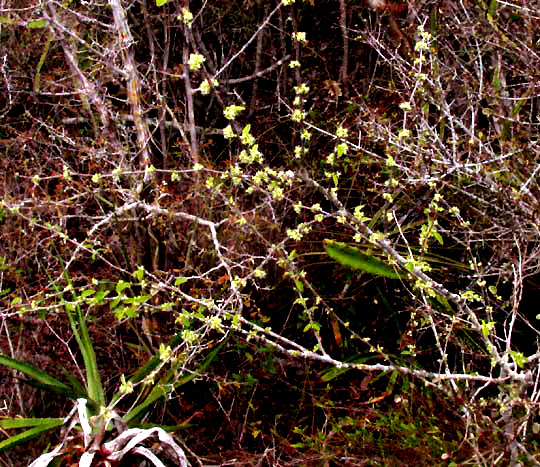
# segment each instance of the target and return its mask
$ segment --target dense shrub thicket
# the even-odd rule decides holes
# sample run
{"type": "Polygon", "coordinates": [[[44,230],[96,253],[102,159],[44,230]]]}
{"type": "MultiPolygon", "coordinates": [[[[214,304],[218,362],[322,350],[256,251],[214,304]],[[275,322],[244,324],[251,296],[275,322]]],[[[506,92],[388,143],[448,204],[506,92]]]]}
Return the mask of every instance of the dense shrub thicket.
{"type": "MultiPolygon", "coordinates": [[[[0,269],[1,353],[60,375],[58,363],[75,374],[82,365],[64,314],[77,306],[85,313],[105,388],[111,394],[156,351],[168,376],[166,394],[140,422],[174,428],[193,465],[537,465],[540,461],[537,417],[540,349],[538,345],[540,146],[540,3],[536,1],[459,1],[259,0],[187,1],[139,0],[19,2],[7,0],[0,7],[0,195],[0,269]]],[[[17,373],[2,370],[4,415],[61,416],[71,408],[21,384],[17,373]]],[[[135,383],[136,395],[163,383],[155,374],[135,383]]],[[[3,465],[20,465],[21,453],[3,453],[3,465]]],[[[133,401],[127,395],[114,410],[127,411],[133,401]]]]}

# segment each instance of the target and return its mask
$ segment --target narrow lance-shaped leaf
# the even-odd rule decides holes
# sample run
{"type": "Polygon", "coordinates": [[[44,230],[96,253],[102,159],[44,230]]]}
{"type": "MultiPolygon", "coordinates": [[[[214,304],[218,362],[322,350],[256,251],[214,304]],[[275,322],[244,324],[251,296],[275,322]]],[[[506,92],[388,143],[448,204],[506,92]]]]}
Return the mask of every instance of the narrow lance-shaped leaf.
{"type": "MultiPolygon", "coordinates": [[[[8,450],[19,444],[27,442],[28,440],[36,437],[47,431],[51,430],[64,424],[64,418],[49,418],[47,419],[28,419],[27,421],[32,428],[16,435],[10,437],[0,442],[0,453],[8,450]]],[[[4,426],[0,425],[3,428],[15,428],[24,426],[23,422],[17,426],[10,426],[10,420],[7,420],[7,422],[4,426]]]]}
{"type": "MultiPolygon", "coordinates": [[[[95,403],[98,407],[105,406],[105,394],[102,386],[95,353],[88,331],[85,316],[78,303],[79,298],[75,293],[76,305],[66,303],[65,310],[69,320],[75,338],[79,346],[84,361],[86,372],[86,384],[92,408],[95,403]]],[[[62,258],[58,254],[58,258],[63,269],[65,279],[71,290],[75,290],[68,272],[65,268],[62,258]]],[[[55,285],[56,290],[61,294],[57,285],[55,285]]]]}
{"type": "Polygon", "coordinates": [[[357,248],[348,245],[343,243],[330,240],[325,240],[325,246],[328,256],[337,261],[343,265],[372,274],[390,278],[397,279],[405,276],[398,273],[390,266],[375,257],[362,252],[357,248]]]}
{"type": "Polygon", "coordinates": [[[6,356],[0,355],[0,364],[20,372],[31,378],[42,387],[65,395],[74,395],[72,388],[63,383],[42,370],[40,370],[25,362],[10,358],[6,356]]]}

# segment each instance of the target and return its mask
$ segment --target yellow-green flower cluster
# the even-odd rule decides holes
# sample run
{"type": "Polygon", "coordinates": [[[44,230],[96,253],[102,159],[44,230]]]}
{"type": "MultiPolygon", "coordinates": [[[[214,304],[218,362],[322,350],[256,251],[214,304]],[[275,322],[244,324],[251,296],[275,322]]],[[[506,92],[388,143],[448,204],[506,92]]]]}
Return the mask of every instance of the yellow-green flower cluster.
{"type": "MultiPolygon", "coordinates": [[[[444,208],[440,206],[439,201],[443,200],[443,196],[439,193],[435,193],[429,207],[424,210],[424,213],[427,215],[434,212],[443,212],[444,208]]],[[[458,208],[458,212],[459,214],[459,210],[458,208]]]]}
{"type": "Polygon", "coordinates": [[[412,107],[410,102],[403,102],[399,104],[399,108],[404,111],[407,112],[411,111],[412,107]]]}
{"type": "Polygon", "coordinates": [[[276,201],[280,201],[284,199],[284,192],[283,187],[279,185],[276,181],[272,181],[268,187],[273,199],[276,201]]]}
{"type": "Polygon", "coordinates": [[[258,146],[259,145],[255,144],[250,147],[249,151],[243,150],[240,152],[239,157],[240,162],[245,164],[262,163],[263,161],[263,154],[258,150],[258,146]]]}
{"type": "Polygon", "coordinates": [[[189,67],[190,71],[199,71],[202,66],[202,65],[206,60],[206,59],[203,55],[196,53],[191,53],[188,62],[189,67]]]}
{"type": "Polygon", "coordinates": [[[132,393],[134,389],[134,384],[130,381],[126,381],[125,377],[122,373],[121,378],[121,383],[120,390],[121,394],[128,394],[132,393]]]}
{"type": "Polygon", "coordinates": [[[237,165],[231,166],[230,171],[231,179],[234,185],[237,186],[241,183],[242,179],[243,172],[240,166],[236,164],[237,165]]]}
{"type": "Polygon", "coordinates": [[[346,143],[342,142],[343,143],[339,143],[336,147],[336,153],[338,157],[341,157],[347,153],[348,147],[346,143]]]}
{"type": "Polygon", "coordinates": [[[293,4],[294,2],[295,4],[295,0],[282,0],[282,4],[285,6],[289,6],[293,4]]]}
{"type": "Polygon", "coordinates": [[[449,209],[449,213],[454,216],[456,217],[460,215],[460,211],[458,207],[457,206],[453,206],[449,209]]]}
{"type": "Polygon", "coordinates": [[[309,148],[298,145],[296,145],[294,149],[294,155],[295,159],[301,159],[302,155],[307,153],[309,148]]]}
{"type": "Polygon", "coordinates": [[[241,289],[247,286],[247,281],[245,278],[241,278],[236,276],[231,280],[231,285],[233,289],[241,289]]]}
{"type": "Polygon", "coordinates": [[[201,93],[204,95],[208,95],[210,92],[212,88],[217,88],[219,85],[219,81],[216,79],[212,79],[212,83],[207,79],[205,79],[201,84],[200,89],[201,87],[201,93]]]}
{"type": "Polygon", "coordinates": [[[243,144],[247,146],[251,146],[255,144],[255,140],[254,136],[250,133],[251,127],[250,123],[244,127],[241,136],[240,134],[240,138],[243,144]]]}
{"type": "Polygon", "coordinates": [[[310,141],[311,139],[311,133],[306,129],[304,129],[301,134],[301,139],[305,141],[310,141]]]}
{"type": "Polygon", "coordinates": [[[222,320],[219,316],[211,316],[206,320],[209,325],[211,329],[216,330],[220,332],[224,332],[224,330],[222,320]]]}
{"type": "Polygon", "coordinates": [[[393,177],[390,178],[384,182],[384,185],[388,187],[397,187],[399,184],[399,180],[393,177]]]}
{"type": "Polygon", "coordinates": [[[344,138],[348,137],[348,129],[346,129],[340,126],[340,127],[337,128],[336,132],[336,136],[339,138],[344,138]]]}
{"type": "Polygon", "coordinates": [[[398,133],[398,137],[400,140],[403,139],[408,139],[411,135],[411,131],[408,129],[402,128],[398,133]]]}
{"type": "Polygon", "coordinates": [[[291,119],[296,122],[300,122],[304,120],[306,116],[306,113],[300,109],[298,109],[298,108],[294,110],[291,116],[291,119]]]}
{"type": "MultiPolygon", "coordinates": [[[[274,200],[279,201],[283,200],[285,196],[284,186],[291,187],[294,181],[294,173],[291,171],[282,171],[284,170],[277,171],[271,168],[267,167],[262,170],[257,171],[252,177],[252,181],[255,186],[264,187],[270,193],[274,200]]],[[[251,188],[250,192],[252,192],[254,188],[250,187],[251,188]]]]}
{"type": "Polygon", "coordinates": [[[311,226],[305,223],[302,223],[298,225],[296,229],[287,229],[287,235],[291,240],[300,241],[303,237],[303,236],[307,234],[312,230],[311,226]]]}
{"type": "Polygon", "coordinates": [[[194,17],[192,13],[189,9],[185,8],[182,8],[181,15],[180,13],[177,17],[178,20],[183,22],[184,24],[190,28],[192,24],[194,17]]]}
{"type": "MultiPolygon", "coordinates": [[[[251,133],[251,125],[249,124],[244,127],[240,136],[241,142],[249,149],[243,149],[239,155],[240,162],[245,164],[262,163],[264,159],[263,155],[260,151],[256,143],[256,139],[251,133]]],[[[231,133],[234,137],[234,135],[231,128],[231,133]]],[[[224,131],[225,136],[225,132],[226,128],[224,131]]]]}
{"type": "Polygon", "coordinates": [[[229,120],[234,120],[241,112],[245,110],[245,106],[235,105],[229,105],[231,106],[227,106],[224,110],[224,116],[229,120]]]}
{"type": "Polygon", "coordinates": [[[258,268],[254,270],[254,276],[257,278],[261,279],[266,277],[266,272],[262,269],[258,268]]]}
{"type": "Polygon", "coordinates": [[[188,329],[184,329],[181,334],[182,336],[183,341],[187,343],[188,344],[195,344],[199,339],[199,334],[192,330],[188,329]]]}
{"type": "Polygon", "coordinates": [[[337,171],[325,171],[325,177],[326,177],[333,180],[335,186],[332,190],[337,187],[339,180],[340,175],[341,177],[341,172],[337,171]]]}
{"type": "Polygon", "coordinates": [[[306,43],[307,41],[305,32],[294,32],[293,34],[293,38],[297,41],[302,43],[306,43]]]}
{"type": "Polygon", "coordinates": [[[230,139],[235,137],[236,136],[233,129],[231,125],[226,125],[228,126],[223,129],[223,135],[225,139],[230,139]]]}
{"type": "Polygon", "coordinates": [[[296,86],[294,87],[295,93],[298,95],[304,95],[308,94],[310,88],[304,83],[300,84],[302,85],[296,86]]]}
{"type": "Polygon", "coordinates": [[[468,291],[463,292],[460,294],[460,298],[465,301],[472,302],[482,302],[482,298],[475,292],[471,290],[466,290],[468,291]]]}
{"type": "Polygon", "coordinates": [[[355,207],[354,212],[354,218],[362,222],[365,222],[371,219],[365,215],[364,210],[363,212],[364,205],[359,205],[355,207]]]}
{"type": "Polygon", "coordinates": [[[172,354],[172,350],[171,347],[162,343],[160,346],[159,351],[159,355],[160,361],[166,361],[170,358],[172,354]]]}
{"type": "Polygon", "coordinates": [[[206,187],[211,190],[215,187],[215,181],[214,177],[210,176],[206,179],[205,183],[206,187]]]}
{"type": "Polygon", "coordinates": [[[424,25],[420,25],[417,30],[418,32],[419,39],[415,44],[415,51],[420,52],[429,50],[430,46],[430,43],[432,39],[432,35],[428,32],[424,31],[423,26],[424,25]]]}
{"type": "Polygon", "coordinates": [[[386,166],[390,168],[391,167],[397,167],[397,164],[394,158],[390,155],[388,155],[386,161],[386,166]]]}
{"type": "Polygon", "coordinates": [[[120,177],[123,173],[122,169],[118,167],[119,168],[115,168],[112,172],[113,177],[113,181],[118,182],[119,182],[120,178],[120,177]]]}

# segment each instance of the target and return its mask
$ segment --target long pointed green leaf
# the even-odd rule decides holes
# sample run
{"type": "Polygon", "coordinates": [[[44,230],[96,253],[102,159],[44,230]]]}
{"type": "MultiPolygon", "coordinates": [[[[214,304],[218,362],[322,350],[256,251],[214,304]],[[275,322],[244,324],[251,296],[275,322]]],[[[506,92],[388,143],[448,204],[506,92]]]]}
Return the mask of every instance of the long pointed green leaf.
{"type": "Polygon", "coordinates": [[[0,442],[0,453],[12,448],[44,433],[60,426],[64,425],[64,419],[59,418],[57,419],[43,419],[42,423],[30,429],[16,435],[12,436],[5,440],[0,442]]]}
{"type": "Polygon", "coordinates": [[[76,377],[69,373],[67,370],[63,369],[63,372],[65,377],[66,383],[70,385],[74,393],[79,398],[89,399],[90,397],[87,392],[87,391],[76,377]]]}
{"type": "Polygon", "coordinates": [[[77,308],[77,314],[79,322],[80,332],[80,348],[85,364],[87,376],[87,380],[88,392],[91,399],[101,406],[105,406],[105,395],[99,372],[95,353],[88,331],[85,318],[79,306],[77,308]]]}
{"type": "Polygon", "coordinates": [[[326,253],[333,259],[346,266],[372,274],[396,279],[406,276],[398,273],[390,266],[375,257],[364,253],[359,249],[346,244],[330,240],[325,240],[326,253]]]}
{"type": "Polygon", "coordinates": [[[73,392],[70,387],[45,372],[36,368],[29,364],[6,356],[0,355],[0,364],[12,369],[16,370],[28,376],[48,389],[64,394],[69,394],[73,392]]]}
{"type": "MultiPolygon", "coordinates": [[[[85,316],[78,304],[75,307],[75,317],[73,311],[73,306],[70,304],[66,304],[65,309],[75,338],[79,346],[84,361],[86,372],[86,382],[89,398],[99,406],[97,407],[105,406],[105,395],[98,369],[96,355],[90,339],[86,322],[85,316]]],[[[63,269],[64,277],[71,290],[75,290],[73,284],[60,255],[57,256],[63,269]]],[[[59,291],[57,286],[54,287],[59,291]]],[[[79,298],[75,295],[75,299],[79,298]]]]}
{"type": "Polygon", "coordinates": [[[11,429],[26,428],[39,426],[50,425],[58,423],[63,424],[65,418],[6,418],[4,419],[0,419],[0,427],[6,430],[11,429]]]}

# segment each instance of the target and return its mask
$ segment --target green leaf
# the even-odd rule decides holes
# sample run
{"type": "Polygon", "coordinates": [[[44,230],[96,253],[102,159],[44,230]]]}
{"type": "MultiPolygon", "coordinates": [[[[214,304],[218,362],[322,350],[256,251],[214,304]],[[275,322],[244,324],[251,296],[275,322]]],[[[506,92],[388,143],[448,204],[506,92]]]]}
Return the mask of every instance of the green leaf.
{"type": "Polygon", "coordinates": [[[524,367],[527,362],[527,357],[526,357],[520,352],[514,351],[510,351],[510,355],[512,356],[519,368],[524,368],[524,367]]]}
{"type": "Polygon", "coordinates": [[[167,3],[169,1],[167,0],[156,0],[156,6],[160,7],[167,3]]]}
{"type": "Polygon", "coordinates": [[[30,29],[41,29],[47,27],[48,23],[48,21],[44,19],[40,19],[40,20],[31,21],[27,23],[27,27],[30,29]]]}
{"type": "Polygon", "coordinates": [[[95,297],[91,300],[90,305],[101,305],[105,304],[103,299],[110,293],[110,291],[103,289],[98,291],[95,297]]]}
{"type": "Polygon", "coordinates": [[[22,303],[22,298],[18,296],[19,297],[15,297],[11,302],[11,306],[14,306],[19,304],[22,303]]]}
{"type": "Polygon", "coordinates": [[[487,338],[488,338],[490,332],[493,328],[495,326],[495,322],[492,321],[488,322],[481,320],[481,325],[482,333],[486,339],[487,338]]]}
{"type": "Polygon", "coordinates": [[[0,428],[7,430],[10,429],[16,429],[25,428],[55,424],[59,422],[61,425],[64,421],[64,418],[8,418],[4,419],[0,419],[0,428]]]}
{"type": "Polygon", "coordinates": [[[124,303],[127,304],[139,304],[147,302],[151,297],[151,295],[143,295],[141,296],[134,297],[132,298],[128,298],[124,300],[124,303]]]}
{"type": "Polygon", "coordinates": [[[187,278],[183,277],[178,277],[175,281],[175,287],[177,287],[187,282],[188,280],[187,278]]]}
{"type": "Polygon", "coordinates": [[[136,307],[133,306],[129,307],[120,306],[114,310],[114,313],[117,320],[131,319],[136,318],[140,315],[139,314],[136,307]]]}
{"type": "Polygon", "coordinates": [[[117,284],[115,288],[116,291],[118,295],[122,295],[121,294],[125,289],[130,288],[131,284],[122,280],[120,280],[117,284]]]}
{"type": "Polygon", "coordinates": [[[141,282],[144,276],[145,270],[143,266],[139,266],[135,272],[133,274],[139,282],[141,282]]]}
{"type": "Polygon", "coordinates": [[[95,290],[93,289],[86,289],[88,290],[84,290],[81,294],[81,298],[86,298],[94,294],[95,292],[95,290]]]}
{"type": "Polygon", "coordinates": [[[364,253],[359,249],[340,242],[329,240],[324,241],[328,256],[340,263],[340,264],[372,274],[389,278],[396,279],[403,277],[390,266],[373,256],[364,253]]]}
{"type": "MultiPolygon", "coordinates": [[[[20,444],[27,442],[27,441],[64,424],[64,418],[49,418],[47,419],[30,419],[35,421],[36,426],[31,429],[10,437],[0,443],[0,453],[8,450],[20,444]]],[[[10,422],[7,418],[6,420],[2,420],[2,422],[10,422]]],[[[0,423],[0,427],[4,428],[0,423]]],[[[32,426],[31,424],[26,426],[32,426]]]]}
{"type": "Polygon", "coordinates": [[[443,245],[443,238],[439,232],[434,229],[433,228],[432,235],[437,241],[440,245],[443,245]]]}
{"type": "Polygon", "coordinates": [[[47,389],[66,395],[72,394],[71,388],[42,370],[40,370],[25,362],[20,361],[6,356],[0,355],[0,364],[12,369],[19,371],[32,379],[47,389]]]}

